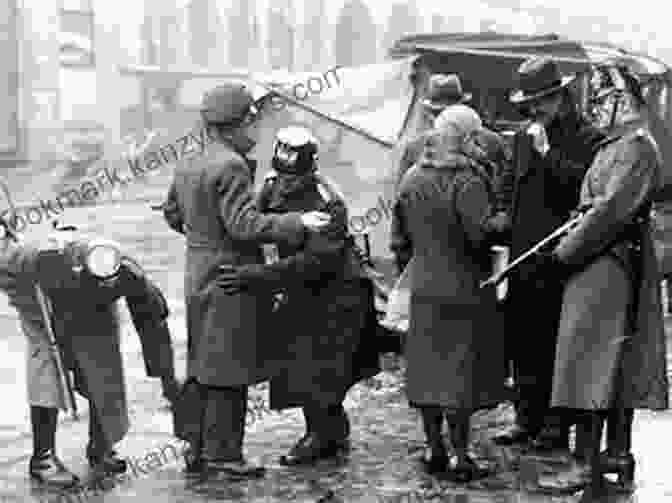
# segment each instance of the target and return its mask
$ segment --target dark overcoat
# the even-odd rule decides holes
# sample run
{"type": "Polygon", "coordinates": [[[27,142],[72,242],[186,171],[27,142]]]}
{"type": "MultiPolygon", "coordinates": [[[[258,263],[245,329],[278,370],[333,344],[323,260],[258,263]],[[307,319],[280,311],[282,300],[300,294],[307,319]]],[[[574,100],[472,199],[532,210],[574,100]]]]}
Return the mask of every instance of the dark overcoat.
{"type": "Polygon", "coordinates": [[[272,295],[265,292],[245,292],[229,296],[214,283],[221,265],[239,265],[263,263],[260,244],[278,241],[301,243],[304,238],[304,231],[299,212],[280,215],[263,215],[257,211],[253,188],[253,174],[245,157],[239,154],[229,142],[210,144],[202,157],[183,160],[177,166],[164,211],[166,219],[172,228],[184,234],[186,238],[185,296],[188,337],[188,377],[193,377],[203,384],[215,386],[236,386],[249,385],[267,379],[268,375],[264,368],[263,347],[269,334],[268,327],[272,306],[272,295]]]}
{"type": "Polygon", "coordinates": [[[52,306],[54,332],[64,352],[64,367],[74,371],[76,389],[93,403],[100,415],[99,420],[107,440],[111,444],[120,441],[127,432],[129,424],[122,359],[120,347],[120,320],[118,300],[124,297],[141,342],[146,371],[149,377],[174,377],[174,357],[171,337],[166,322],[169,312],[163,295],[138,264],[128,256],[123,256],[119,275],[115,280],[102,283],[87,274],[85,270],[74,272],[71,266],[80,260],[84,242],[70,244],[63,255],[37,261],[35,273],[52,306]]]}
{"type": "Polygon", "coordinates": [[[612,133],[617,139],[604,146],[597,155],[583,182],[580,202],[593,205],[578,227],[562,240],[555,252],[560,261],[578,267],[565,288],[558,341],[554,378],[552,405],[580,409],[605,409],[617,405],[629,408],[667,409],[668,405],[668,385],[666,369],[666,353],[658,271],[654,250],[648,204],[659,180],[661,166],[656,146],[646,128],[638,120],[612,133]],[[642,213],[642,220],[632,228],[637,213],[642,213]],[[639,241],[639,252],[630,244],[639,241]]]}
{"type": "Polygon", "coordinates": [[[259,209],[264,212],[284,214],[290,211],[322,211],[332,215],[331,229],[318,233],[311,233],[303,246],[278,245],[278,262],[267,264],[260,272],[266,284],[281,292],[283,296],[273,315],[273,335],[267,343],[269,365],[273,367],[270,389],[271,408],[278,409],[315,404],[329,405],[341,403],[348,389],[358,380],[378,373],[378,355],[375,344],[376,322],[373,287],[354,249],[354,242],[347,232],[347,211],[344,200],[321,175],[308,175],[294,179],[300,183],[286,183],[281,176],[267,179],[259,195],[259,209]]]}
{"type": "MultiPolygon", "coordinates": [[[[566,221],[577,206],[582,179],[593,158],[595,146],[605,136],[576,115],[569,115],[553,122],[547,129],[550,149],[543,158],[532,146],[531,138],[526,132],[527,124],[514,137],[514,161],[497,179],[499,205],[508,210],[511,217],[510,253],[513,260],[566,221]]],[[[509,279],[505,310],[507,338],[507,357],[517,360],[533,353],[535,360],[530,360],[524,373],[533,375],[516,375],[519,384],[542,387],[550,392],[551,369],[553,365],[557,332],[561,309],[564,278],[557,270],[540,261],[532,259],[523,264],[512,273],[509,279]]]]}
{"type": "Polygon", "coordinates": [[[407,394],[412,405],[435,405],[471,411],[495,405],[503,400],[504,368],[501,362],[503,347],[502,325],[497,314],[495,292],[491,289],[479,289],[479,282],[487,277],[490,271],[490,258],[485,242],[484,222],[490,210],[490,196],[486,183],[471,160],[459,154],[453,154],[443,167],[412,167],[402,181],[395,206],[392,241],[392,250],[397,254],[414,257],[411,285],[410,324],[405,350],[407,362],[407,394]]]}

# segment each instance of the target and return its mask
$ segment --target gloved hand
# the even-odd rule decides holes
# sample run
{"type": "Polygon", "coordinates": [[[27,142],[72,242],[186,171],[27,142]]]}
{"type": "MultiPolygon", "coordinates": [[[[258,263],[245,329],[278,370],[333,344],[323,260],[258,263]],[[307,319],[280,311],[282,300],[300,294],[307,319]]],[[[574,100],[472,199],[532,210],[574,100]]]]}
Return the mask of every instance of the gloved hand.
{"type": "Polygon", "coordinates": [[[219,268],[219,273],[215,282],[219,288],[220,288],[230,295],[241,293],[249,288],[249,282],[244,278],[240,267],[228,265],[221,265],[219,268]]]}
{"type": "Polygon", "coordinates": [[[265,265],[259,264],[248,264],[239,266],[223,265],[219,267],[219,273],[215,281],[218,287],[224,290],[227,294],[232,295],[247,291],[256,289],[269,291],[273,291],[272,278],[264,270],[265,265]]]}

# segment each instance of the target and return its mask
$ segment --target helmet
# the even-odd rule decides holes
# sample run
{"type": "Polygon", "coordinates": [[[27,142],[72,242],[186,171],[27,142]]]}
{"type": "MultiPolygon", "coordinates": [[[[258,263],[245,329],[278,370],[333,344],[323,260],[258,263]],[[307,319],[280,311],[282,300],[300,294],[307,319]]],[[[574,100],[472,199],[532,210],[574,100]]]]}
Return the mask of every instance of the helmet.
{"type": "Polygon", "coordinates": [[[300,175],[315,171],[316,167],[315,162],[317,158],[318,146],[318,141],[308,129],[298,126],[291,126],[279,130],[276,137],[272,162],[272,166],[274,170],[280,173],[295,174],[300,175]]]}
{"type": "Polygon", "coordinates": [[[252,94],[245,85],[238,83],[231,82],[218,86],[205,93],[201,104],[200,111],[202,116],[205,121],[210,122],[222,123],[226,124],[239,122],[246,118],[250,112],[256,112],[254,105],[254,100],[252,94]]]}

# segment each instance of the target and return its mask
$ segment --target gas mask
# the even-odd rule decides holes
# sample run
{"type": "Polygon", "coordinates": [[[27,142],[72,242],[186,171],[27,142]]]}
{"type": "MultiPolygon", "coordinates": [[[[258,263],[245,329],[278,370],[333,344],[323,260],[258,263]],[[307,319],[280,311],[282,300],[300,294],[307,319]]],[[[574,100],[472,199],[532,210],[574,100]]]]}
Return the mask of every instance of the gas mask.
{"type": "Polygon", "coordinates": [[[272,168],[280,174],[299,175],[303,175],[311,173],[316,170],[316,165],[318,146],[318,142],[309,130],[305,128],[296,126],[292,126],[279,130],[276,136],[272,161],[272,168]]]}

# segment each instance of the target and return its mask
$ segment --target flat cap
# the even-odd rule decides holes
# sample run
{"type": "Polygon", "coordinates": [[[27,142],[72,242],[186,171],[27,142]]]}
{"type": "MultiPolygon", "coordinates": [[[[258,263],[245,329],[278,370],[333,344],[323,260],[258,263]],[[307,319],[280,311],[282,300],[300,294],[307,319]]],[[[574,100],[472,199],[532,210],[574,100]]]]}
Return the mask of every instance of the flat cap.
{"type": "Polygon", "coordinates": [[[248,112],[254,101],[252,94],[244,84],[239,83],[229,82],[216,87],[205,93],[202,101],[200,110],[203,117],[206,121],[211,122],[229,123],[243,119],[248,112]]]}

